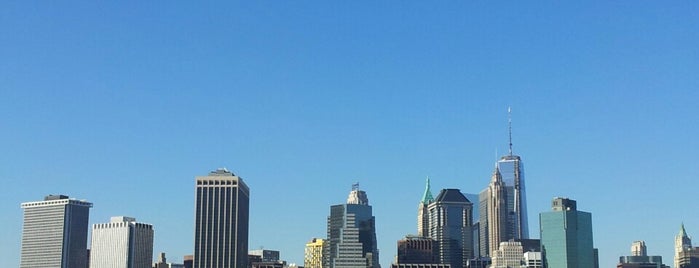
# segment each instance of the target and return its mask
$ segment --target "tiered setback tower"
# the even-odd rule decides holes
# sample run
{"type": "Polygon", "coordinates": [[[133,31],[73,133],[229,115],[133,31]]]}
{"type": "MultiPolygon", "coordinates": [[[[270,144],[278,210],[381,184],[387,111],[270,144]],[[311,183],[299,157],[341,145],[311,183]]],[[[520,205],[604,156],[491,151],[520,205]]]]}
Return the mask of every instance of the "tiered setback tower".
{"type": "Polygon", "coordinates": [[[242,179],[226,169],[218,169],[207,176],[196,177],[195,226],[194,257],[193,268],[246,268],[248,256],[249,206],[249,189],[242,179]]]}
{"type": "Polygon", "coordinates": [[[148,268],[152,267],[153,244],[153,237],[154,233],[152,225],[144,223],[138,223],[134,217],[112,217],[109,223],[93,224],[92,234],[90,260],[90,268],[148,268]]]}
{"type": "Polygon", "coordinates": [[[323,264],[325,268],[380,268],[379,261],[379,253],[377,247],[375,219],[372,213],[372,208],[369,204],[366,192],[359,190],[358,184],[354,184],[349,196],[346,204],[335,205],[331,206],[330,215],[327,220],[327,239],[324,243],[324,260],[323,264]]]}
{"type": "Polygon", "coordinates": [[[21,256],[20,268],[44,268],[48,267],[59,268],[86,267],[87,263],[87,242],[89,213],[92,203],[72,199],[64,195],[48,195],[41,201],[22,203],[21,206],[24,210],[24,221],[22,237],[21,256]]]}

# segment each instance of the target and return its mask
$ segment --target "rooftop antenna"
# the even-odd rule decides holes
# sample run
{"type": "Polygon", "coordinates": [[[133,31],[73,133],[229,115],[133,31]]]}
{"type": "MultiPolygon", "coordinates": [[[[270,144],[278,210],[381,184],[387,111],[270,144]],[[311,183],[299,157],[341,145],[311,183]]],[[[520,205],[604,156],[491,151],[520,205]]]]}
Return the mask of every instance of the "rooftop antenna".
{"type": "Polygon", "coordinates": [[[511,156],[513,155],[512,146],[512,128],[511,111],[511,107],[508,107],[508,120],[509,138],[509,155],[511,156]]]}

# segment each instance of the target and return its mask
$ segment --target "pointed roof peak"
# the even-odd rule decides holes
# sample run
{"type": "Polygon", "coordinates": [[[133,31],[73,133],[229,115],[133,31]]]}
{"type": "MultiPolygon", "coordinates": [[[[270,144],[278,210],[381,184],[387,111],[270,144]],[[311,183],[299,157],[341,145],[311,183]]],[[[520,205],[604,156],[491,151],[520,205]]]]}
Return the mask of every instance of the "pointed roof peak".
{"type": "Polygon", "coordinates": [[[430,181],[429,176],[427,176],[426,182],[426,186],[425,191],[422,198],[421,203],[426,204],[432,203],[434,200],[434,199],[431,192],[430,181]]]}
{"type": "Polygon", "coordinates": [[[680,237],[687,237],[687,236],[684,225],[682,222],[679,234],[680,237]]]}

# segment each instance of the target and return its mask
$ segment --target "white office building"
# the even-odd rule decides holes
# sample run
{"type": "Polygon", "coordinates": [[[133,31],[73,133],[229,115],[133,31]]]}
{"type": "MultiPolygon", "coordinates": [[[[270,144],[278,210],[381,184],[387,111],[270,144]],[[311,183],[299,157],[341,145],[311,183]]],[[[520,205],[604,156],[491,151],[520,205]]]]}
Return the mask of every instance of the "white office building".
{"type": "Polygon", "coordinates": [[[150,268],[152,264],[153,246],[153,237],[154,233],[152,225],[149,224],[136,222],[135,218],[119,216],[121,217],[112,217],[109,223],[93,224],[92,234],[90,260],[90,268],[150,268]]]}

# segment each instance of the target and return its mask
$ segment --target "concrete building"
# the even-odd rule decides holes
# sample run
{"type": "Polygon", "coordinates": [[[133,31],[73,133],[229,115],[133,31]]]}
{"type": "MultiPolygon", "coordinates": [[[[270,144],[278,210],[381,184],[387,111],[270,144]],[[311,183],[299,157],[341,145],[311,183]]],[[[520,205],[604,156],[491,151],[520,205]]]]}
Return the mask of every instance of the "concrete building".
{"type": "Polygon", "coordinates": [[[687,234],[684,226],[682,223],[679,234],[675,238],[675,251],[674,262],[675,268],[699,268],[699,247],[692,247],[691,238],[687,234]]]}
{"type": "Polygon", "coordinates": [[[427,237],[413,236],[406,236],[405,238],[397,242],[397,258],[396,260],[397,264],[436,264],[436,255],[437,249],[435,244],[435,240],[427,237]]]}
{"type": "Polygon", "coordinates": [[[521,243],[512,241],[507,241],[505,242],[500,242],[499,248],[493,251],[491,259],[492,263],[490,267],[493,268],[520,268],[523,263],[523,249],[521,243]]]}
{"type": "Polygon", "coordinates": [[[213,171],[207,176],[196,177],[195,224],[195,234],[193,262],[193,268],[225,268],[234,267],[238,268],[247,267],[248,253],[249,207],[250,194],[249,189],[242,179],[224,168],[213,171]]]}
{"type": "Polygon", "coordinates": [[[136,218],[119,216],[120,217],[112,217],[109,223],[101,223],[93,225],[92,231],[90,268],[147,268],[152,267],[153,243],[154,230],[152,225],[143,223],[136,222],[136,218]]]}
{"type": "Polygon", "coordinates": [[[372,214],[372,208],[369,204],[368,198],[365,191],[361,191],[358,184],[354,184],[347,200],[346,204],[334,205],[330,207],[330,215],[327,219],[327,239],[324,243],[324,268],[358,268],[363,267],[380,268],[376,236],[375,218],[372,214]]]}
{"type": "Polygon", "coordinates": [[[72,199],[64,195],[48,195],[41,201],[22,203],[21,206],[24,210],[24,216],[21,245],[20,268],[61,268],[86,267],[88,261],[87,248],[89,213],[92,203],[72,199]]]}
{"type": "MultiPolygon", "coordinates": [[[[498,167],[496,166],[492,176],[491,181],[487,190],[487,233],[489,249],[486,256],[493,256],[493,252],[499,249],[501,242],[507,241],[508,237],[507,232],[508,223],[507,202],[507,194],[501,174],[498,167]]],[[[495,260],[493,260],[493,265],[495,265],[495,260]]]]}
{"type": "Polygon", "coordinates": [[[646,246],[644,241],[633,241],[631,248],[631,256],[621,256],[617,268],[670,268],[663,264],[661,256],[648,256],[646,246]]]}
{"type": "Polygon", "coordinates": [[[443,264],[448,264],[453,268],[466,267],[467,261],[473,257],[472,228],[472,203],[457,189],[443,189],[436,198],[435,201],[429,204],[429,211],[430,219],[429,223],[430,229],[429,236],[436,241],[437,249],[437,262],[443,264]]]}
{"type": "Polygon", "coordinates": [[[323,249],[324,239],[314,238],[306,244],[304,252],[304,267],[309,268],[323,268],[323,249]]]}
{"type": "Polygon", "coordinates": [[[547,267],[566,268],[584,268],[595,267],[596,261],[593,244],[592,219],[590,213],[577,210],[576,201],[565,198],[555,198],[552,202],[552,211],[540,213],[540,228],[541,246],[544,259],[544,264],[547,267]]]}

